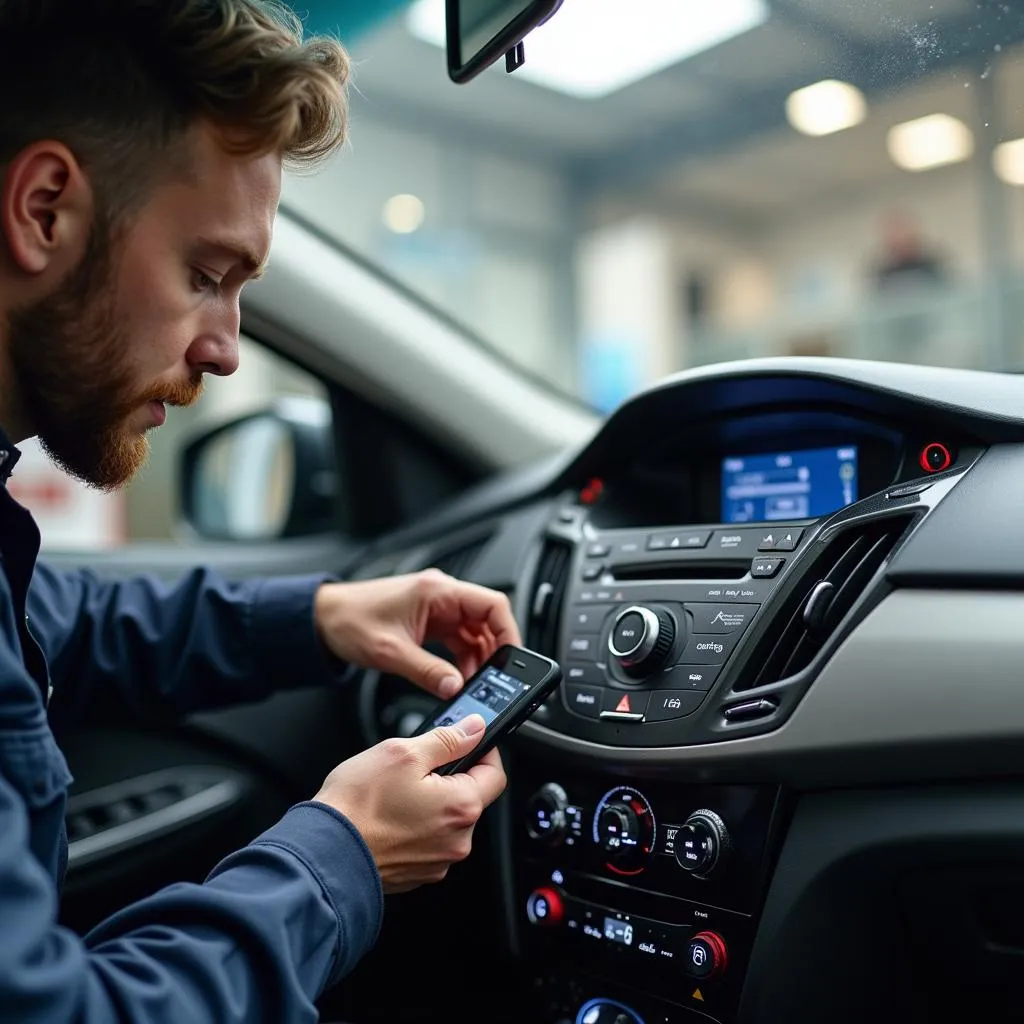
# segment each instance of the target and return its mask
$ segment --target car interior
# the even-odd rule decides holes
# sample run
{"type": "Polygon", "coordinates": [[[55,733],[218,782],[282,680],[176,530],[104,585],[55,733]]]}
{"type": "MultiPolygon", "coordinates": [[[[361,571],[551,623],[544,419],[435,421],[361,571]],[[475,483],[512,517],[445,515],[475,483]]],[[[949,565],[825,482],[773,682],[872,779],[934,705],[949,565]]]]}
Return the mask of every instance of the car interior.
{"type": "MultiPolygon", "coordinates": [[[[478,826],[472,855],[440,884],[388,899],[380,941],[352,975],[319,1001],[323,1019],[365,1024],[776,1024],[1019,1019],[1024,949],[1024,733],[1024,383],[1017,358],[1022,289],[1011,274],[1024,175],[1024,41],[1024,5],[992,0],[726,0],[614,5],[598,0],[450,0],[445,4],[305,4],[309,26],[398,34],[395,20],[432,15],[439,42],[402,38],[444,80],[433,112],[410,64],[427,130],[469,110],[497,141],[525,88],[539,105],[543,87],[516,80],[548,59],[547,32],[614,13],[620,47],[700,21],[705,41],[670,53],[639,83],[651,117],[600,159],[600,173],[626,187],[653,151],[682,167],[675,190],[686,235],[701,250],[712,220],[765,217],[771,203],[807,203],[810,223],[826,218],[811,176],[828,173],[834,207],[881,188],[886,145],[911,198],[969,171],[981,240],[963,241],[988,276],[866,307],[826,336],[807,305],[829,285],[802,279],[787,320],[768,320],[748,272],[740,301],[751,317],[689,323],[689,354],[666,364],[657,349],[628,348],[658,282],[643,232],[589,258],[594,307],[608,312],[590,392],[576,394],[481,337],[483,331],[337,236],[313,210],[314,180],[285,193],[269,271],[242,299],[245,337],[317,384],[314,392],[279,395],[195,424],[175,457],[176,532],[97,552],[54,547],[43,554],[52,564],[173,577],[198,560],[235,577],[326,571],[351,581],[435,568],[508,594],[527,646],[561,664],[563,683],[501,749],[510,785],[478,826]],[[928,159],[905,126],[936,116],[921,146],[940,146],[963,102],[1001,118],[974,126],[969,156],[928,159]],[[773,134],[802,117],[847,118],[781,144],[773,134]],[[800,113],[798,94],[817,80],[831,84],[800,113]],[[662,129],[668,110],[689,111],[673,132],[662,129]],[[768,141],[750,155],[743,141],[761,132],[768,141]],[[850,113],[854,92],[873,110],[850,113]]],[[[82,934],[116,909],[176,880],[195,880],[315,791],[336,763],[383,738],[414,733],[436,704],[404,679],[366,669],[334,689],[298,689],[260,703],[176,721],[77,723],[57,736],[75,776],[67,815],[71,854],[60,920],[82,934]]],[[[595,32],[558,51],[583,91],[611,59],[595,32]]],[[[582,118],[621,118],[623,94],[592,91],[582,118]]],[[[701,289],[690,279],[665,286],[693,314],[701,289]]],[[[533,315],[513,296],[502,315],[523,336],[533,315]]],[[[547,128],[556,136],[564,99],[553,95],[547,128]]],[[[378,77],[402,70],[365,63],[365,88],[378,77]]],[[[838,253],[853,244],[830,222],[838,253]]]]}

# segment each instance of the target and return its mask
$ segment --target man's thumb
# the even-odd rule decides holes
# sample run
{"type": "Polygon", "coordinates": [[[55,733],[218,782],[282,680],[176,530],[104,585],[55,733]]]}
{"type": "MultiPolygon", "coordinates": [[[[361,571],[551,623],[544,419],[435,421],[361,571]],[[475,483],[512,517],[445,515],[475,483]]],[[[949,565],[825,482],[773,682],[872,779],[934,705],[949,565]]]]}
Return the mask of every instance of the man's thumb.
{"type": "Polygon", "coordinates": [[[473,714],[453,725],[438,727],[417,738],[425,767],[430,770],[438,768],[470,753],[480,742],[485,734],[486,724],[482,716],[473,714]]]}

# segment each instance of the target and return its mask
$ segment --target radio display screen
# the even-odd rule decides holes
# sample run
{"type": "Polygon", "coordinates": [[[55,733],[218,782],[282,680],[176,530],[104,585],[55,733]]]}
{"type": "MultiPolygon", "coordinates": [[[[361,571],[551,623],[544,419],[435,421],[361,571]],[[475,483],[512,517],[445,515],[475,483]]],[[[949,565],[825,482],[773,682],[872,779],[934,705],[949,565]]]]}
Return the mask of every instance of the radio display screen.
{"type": "Polygon", "coordinates": [[[858,446],[845,446],[778,453],[727,457],[723,459],[721,479],[722,497],[721,520],[727,523],[758,522],[819,517],[830,514],[858,500],[858,446]]]}

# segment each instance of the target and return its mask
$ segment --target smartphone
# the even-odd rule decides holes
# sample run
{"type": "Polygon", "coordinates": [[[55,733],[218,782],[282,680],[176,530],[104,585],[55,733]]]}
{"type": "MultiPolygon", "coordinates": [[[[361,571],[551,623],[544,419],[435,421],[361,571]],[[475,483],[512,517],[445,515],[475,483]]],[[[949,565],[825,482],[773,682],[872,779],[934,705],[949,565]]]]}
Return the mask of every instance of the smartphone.
{"type": "Polygon", "coordinates": [[[561,669],[555,661],[523,648],[505,645],[498,650],[465,685],[457,696],[428,717],[414,735],[421,735],[437,727],[451,725],[474,713],[481,715],[486,723],[484,737],[470,754],[435,770],[437,774],[448,775],[466,771],[498,743],[521,725],[556,688],[562,677],[561,669]]]}

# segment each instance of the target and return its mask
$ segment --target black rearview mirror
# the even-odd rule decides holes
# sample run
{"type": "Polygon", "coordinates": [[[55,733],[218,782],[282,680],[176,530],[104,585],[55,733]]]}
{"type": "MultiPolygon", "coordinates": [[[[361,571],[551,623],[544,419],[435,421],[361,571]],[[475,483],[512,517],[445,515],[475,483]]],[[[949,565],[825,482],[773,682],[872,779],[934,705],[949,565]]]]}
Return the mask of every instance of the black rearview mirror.
{"type": "Polygon", "coordinates": [[[524,63],[523,39],[529,32],[548,19],[561,6],[562,0],[446,0],[448,70],[451,80],[460,84],[471,80],[504,55],[506,59],[506,68],[510,73],[524,63]]]}

